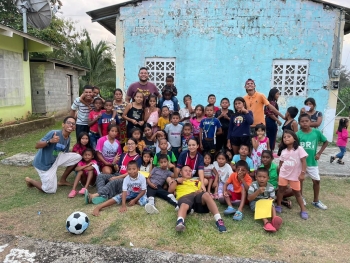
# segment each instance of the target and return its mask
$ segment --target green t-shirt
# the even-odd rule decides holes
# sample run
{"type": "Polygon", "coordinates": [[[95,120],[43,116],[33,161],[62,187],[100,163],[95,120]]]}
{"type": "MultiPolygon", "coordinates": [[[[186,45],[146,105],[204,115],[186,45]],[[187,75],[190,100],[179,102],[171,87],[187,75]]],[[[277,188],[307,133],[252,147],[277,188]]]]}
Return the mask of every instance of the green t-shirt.
{"type": "Polygon", "coordinates": [[[308,156],[306,159],[306,163],[308,167],[311,167],[318,166],[318,163],[316,159],[315,161],[315,156],[317,152],[318,141],[319,142],[326,142],[327,138],[322,134],[320,130],[312,128],[312,131],[308,133],[304,133],[301,129],[296,134],[299,140],[300,144],[304,149],[307,152],[308,156]]]}
{"type": "MultiPolygon", "coordinates": [[[[269,180],[268,182],[273,185],[273,186],[276,190],[278,187],[278,167],[276,163],[272,162],[269,169],[269,180]]],[[[264,167],[264,165],[259,166],[262,167],[264,167]]]]}
{"type": "MultiPolygon", "coordinates": [[[[169,161],[171,163],[175,163],[177,160],[174,153],[171,151],[167,151],[168,162],[169,161]]],[[[160,152],[158,153],[154,156],[153,162],[153,166],[154,165],[157,167],[159,167],[158,157],[159,157],[161,153],[160,152]]]]}

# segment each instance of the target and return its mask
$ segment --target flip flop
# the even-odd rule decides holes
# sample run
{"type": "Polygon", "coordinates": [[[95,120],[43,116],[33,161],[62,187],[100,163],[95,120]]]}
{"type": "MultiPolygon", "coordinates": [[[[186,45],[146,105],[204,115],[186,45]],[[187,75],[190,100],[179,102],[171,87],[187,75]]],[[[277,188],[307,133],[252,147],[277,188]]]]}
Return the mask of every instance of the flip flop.
{"type": "Polygon", "coordinates": [[[89,204],[91,200],[89,200],[89,193],[87,189],[86,189],[84,193],[84,198],[85,204],[89,204]]]}
{"type": "Polygon", "coordinates": [[[100,196],[92,198],[92,200],[91,200],[93,204],[98,205],[96,204],[100,204],[108,200],[106,199],[108,198],[106,198],[100,196]]]}
{"type": "Polygon", "coordinates": [[[332,155],[330,158],[330,163],[332,163],[335,159],[334,155],[333,157],[332,155]]]}
{"type": "Polygon", "coordinates": [[[283,221],[281,217],[277,216],[275,216],[274,218],[273,216],[272,223],[273,227],[278,231],[279,230],[281,226],[283,221]]]}
{"type": "Polygon", "coordinates": [[[308,212],[306,211],[301,211],[300,214],[301,218],[305,220],[309,219],[308,218],[308,212]]]}
{"type": "Polygon", "coordinates": [[[342,165],[346,164],[342,161],[338,160],[337,163],[342,165]]]}

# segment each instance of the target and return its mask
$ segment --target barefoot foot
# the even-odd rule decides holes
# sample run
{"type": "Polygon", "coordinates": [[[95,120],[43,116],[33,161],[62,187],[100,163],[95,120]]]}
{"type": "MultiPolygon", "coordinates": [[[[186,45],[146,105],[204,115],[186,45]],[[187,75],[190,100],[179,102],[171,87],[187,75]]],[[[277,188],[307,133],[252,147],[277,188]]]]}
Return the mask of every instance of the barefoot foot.
{"type": "Polygon", "coordinates": [[[72,184],[67,181],[59,181],[58,184],[58,186],[72,186],[72,184]]]}
{"type": "Polygon", "coordinates": [[[31,181],[32,179],[28,177],[26,177],[25,180],[27,187],[31,188],[35,186],[31,183],[31,181]]]}

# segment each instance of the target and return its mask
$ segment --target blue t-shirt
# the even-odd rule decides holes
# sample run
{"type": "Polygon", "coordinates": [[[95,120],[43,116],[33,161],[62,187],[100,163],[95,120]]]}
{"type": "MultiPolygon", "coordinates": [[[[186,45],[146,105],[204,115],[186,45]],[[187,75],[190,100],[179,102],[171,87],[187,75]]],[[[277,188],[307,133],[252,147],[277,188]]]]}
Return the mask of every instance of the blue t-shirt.
{"type": "Polygon", "coordinates": [[[198,176],[198,170],[204,170],[204,159],[202,155],[198,153],[196,155],[193,159],[192,157],[191,159],[189,151],[184,151],[182,152],[181,152],[179,157],[177,161],[177,168],[181,169],[183,166],[188,165],[192,170],[192,176],[198,176]]]}
{"type": "Polygon", "coordinates": [[[250,127],[253,123],[253,115],[252,111],[248,111],[248,113],[246,114],[239,113],[231,116],[228,130],[227,139],[234,137],[250,136],[250,127]]]}
{"type": "MultiPolygon", "coordinates": [[[[113,119],[112,118],[113,113],[109,114],[108,114],[105,112],[103,112],[100,119],[99,118],[98,125],[101,125],[101,130],[102,136],[104,136],[108,134],[108,127],[113,119]]],[[[117,125],[121,124],[120,123],[118,116],[116,116],[115,120],[117,125]]]]}
{"type": "MultiPolygon", "coordinates": [[[[251,172],[254,171],[254,167],[253,162],[251,158],[247,156],[245,161],[247,162],[249,169],[251,172]]],[[[232,160],[231,163],[235,164],[239,161],[241,160],[240,156],[241,155],[237,154],[235,155],[234,155],[232,160]]]]}
{"type": "Polygon", "coordinates": [[[53,137],[55,132],[56,132],[57,137],[58,135],[60,139],[58,143],[52,143],[43,148],[39,149],[39,150],[36,154],[33,162],[33,166],[38,169],[44,171],[46,171],[50,169],[55,161],[57,157],[60,152],[69,152],[70,142],[70,138],[69,136],[66,140],[62,134],[62,130],[53,130],[49,132],[39,141],[45,141],[45,142],[49,140],[53,137]]]}
{"type": "Polygon", "coordinates": [[[222,127],[222,126],[220,122],[217,118],[206,118],[202,120],[201,120],[199,128],[200,127],[203,131],[203,139],[206,138],[212,139],[216,137],[217,128],[218,129],[222,127]]]}

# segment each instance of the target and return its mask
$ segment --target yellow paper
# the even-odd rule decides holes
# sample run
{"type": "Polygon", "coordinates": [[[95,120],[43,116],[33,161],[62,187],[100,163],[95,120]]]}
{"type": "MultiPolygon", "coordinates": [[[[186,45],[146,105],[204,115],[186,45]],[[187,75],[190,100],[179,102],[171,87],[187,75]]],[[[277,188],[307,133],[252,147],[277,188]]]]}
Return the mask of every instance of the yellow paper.
{"type": "Polygon", "coordinates": [[[260,219],[267,218],[271,218],[273,200],[269,199],[262,199],[258,201],[257,200],[255,207],[255,211],[254,218],[255,220],[260,219]]]}
{"type": "Polygon", "coordinates": [[[149,176],[149,172],[141,171],[138,172],[141,174],[146,178],[150,177],[149,176]]]}

